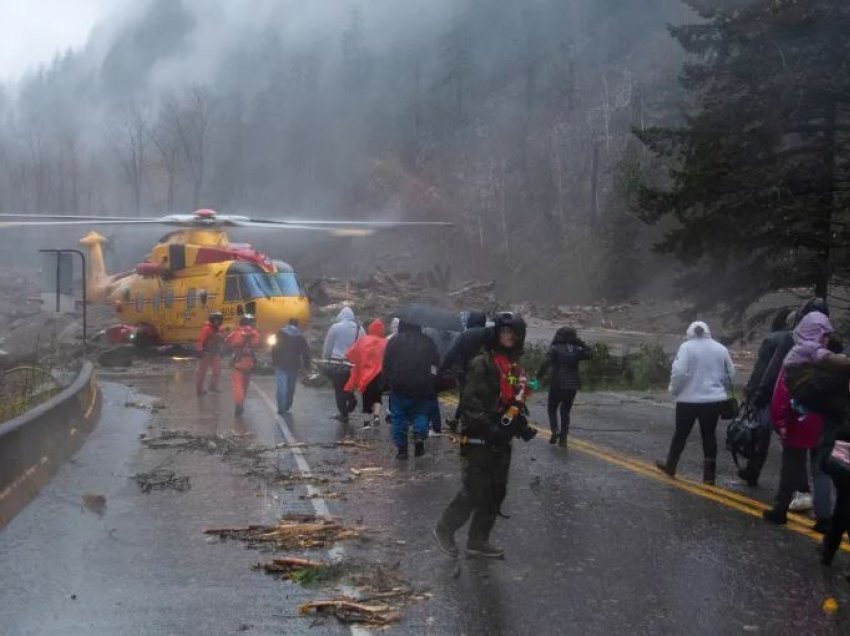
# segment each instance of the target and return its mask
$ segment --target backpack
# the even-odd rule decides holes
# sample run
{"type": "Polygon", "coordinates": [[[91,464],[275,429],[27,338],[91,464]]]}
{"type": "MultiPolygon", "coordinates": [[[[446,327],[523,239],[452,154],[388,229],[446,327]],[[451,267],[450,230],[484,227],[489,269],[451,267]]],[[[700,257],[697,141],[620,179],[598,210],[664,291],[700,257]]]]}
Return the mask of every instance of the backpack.
{"type": "Polygon", "coordinates": [[[757,412],[747,405],[739,415],[730,421],[727,427],[726,440],[726,449],[731,452],[736,467],[740,468],[738,457],[742,457],[747,460],[754,458],[763,441],[765,435],[770,435],[769,429],[760,422],[757,412]]]}
{"type": "Polygon", "coordinates": [[[789,366],[785,368],[785,383],[794,401],[808,411],[822,415],[827,416],[843,413],[848,401],[848,383],[846,375],[838,372],[811,364],[789,366]]]}

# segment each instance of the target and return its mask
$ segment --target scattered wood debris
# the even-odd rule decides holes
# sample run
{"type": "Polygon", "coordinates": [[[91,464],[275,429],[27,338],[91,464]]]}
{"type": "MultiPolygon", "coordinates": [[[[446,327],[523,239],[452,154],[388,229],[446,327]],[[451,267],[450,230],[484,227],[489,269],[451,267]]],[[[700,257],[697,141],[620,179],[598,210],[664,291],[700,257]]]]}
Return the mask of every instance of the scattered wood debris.
{"type": "Polygon", "coordinates": [[[185,491],[191,488],[190,478],[187,476],[177,476],[174,471],[166,469],[156,469],[152,471],[137,474],[132,477],[136,482],[143,493],[149,493],[153,490],[163,490],[170,489],[178,491],[185,491]]]}
{"type": "Polygon", "coordinates": [[[142,441],[145,447],[151,449],[168,449],[190,451],[198,451],[225,456],[235,456],[253,458],[273,450],[266,447],[252,446],[249,442],[251,438],[240,435],[225,436],[215,435],[211,436],[197,435],[187,431],[175,430],[164,430],[156,437],[146,437],[142,441]]]}
{"type": "Polygon", "coordinates": [[[344,596],[331,599],[314,601],[302,604],[299,608],[299,612],[303,615],[313,613],[334,615],[340,622],[348,624],[355,623],[376,627],[383,627],[398,622],[401,618],[401,614],[388,604],[370,604],[359,602],[349,597],[344,596]]]}
{"type": "Polygon", "coordinates": [[[378,466],[368,466],[364,467],[358,468],[351,467],[350,471],[355,477],[359,477],[363,476],[368,477],[388,477],[392,476],[392,473],[388,472],[383,468],[378,466]]]}
{"type": "Polygon", "coordinates": [[[205,534],[214,535],[224,539],[235,539],[254,544],[270,544],[279,549],[309,549],[326,547],[337,542],[361,537],[363,529],[356,529],[345,526],[330,518],[311,515],[293,515],[286,515],[276,526],[255,525],[239,528],[215,528],[205,530],[205,534]]]}
{"type": "Polygon", "coordinates": [[[269,562],[258,563],[255,569],[259,569],[283,579],[290,580],[306,584],[329,578],[330,569],[335,568],[334,564],[329,564],[322,561],[308,559],[297,557],[286,556],[284,557],[276,558],[269,562]]]}

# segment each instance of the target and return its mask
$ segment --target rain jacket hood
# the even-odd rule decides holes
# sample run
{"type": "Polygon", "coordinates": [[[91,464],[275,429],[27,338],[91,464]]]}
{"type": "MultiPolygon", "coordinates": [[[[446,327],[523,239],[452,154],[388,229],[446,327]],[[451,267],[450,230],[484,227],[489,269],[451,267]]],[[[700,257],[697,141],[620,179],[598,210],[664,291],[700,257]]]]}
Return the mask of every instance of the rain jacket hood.
{"type": "Polygon", "coordinates": [[[344,389],[350,392],[356,390],[363,394],[371,382],[382,372],[384,355],[388,340],[384,336],[384,326],[382,320],[375,320],[370,324],[367,335],[359,338],[346,352],[346,358],[354,365],[344,389]]]}
{"type": "Polygon", "coordinates": [[[336,321],[329,329],[326,336],[322,352],[323,358],[344,359],[347,351],[361,336],[365,335],[363,329],[355,320],[355,315],[353,311],[350,307],[344,307],[339,313],[336,321]]]}
{"type": "Polygon", "coordinates": [[[707,323],[700,321],[695,321],[689,325],[686,333],[689,340],[693,340],[699,338],[711,338],[711,333],[707,323]]]}
{"type": "Polygon", "coordinates": [[[300,329],[295,325],[287,325],[279,330],[280,333],[290,336],[297,336],[301,334],[300,329]]]}
{"type": "Polygon", "coordinates": [[[824,343],[824,338],[832,334],[834,330],[829,319],[825,314],[818,312],[811,312],[804,316],[793,332],[794,345],[783,362],[785,367],[809,363],[814,363],[820,361],[830,353],[824,343]]]}

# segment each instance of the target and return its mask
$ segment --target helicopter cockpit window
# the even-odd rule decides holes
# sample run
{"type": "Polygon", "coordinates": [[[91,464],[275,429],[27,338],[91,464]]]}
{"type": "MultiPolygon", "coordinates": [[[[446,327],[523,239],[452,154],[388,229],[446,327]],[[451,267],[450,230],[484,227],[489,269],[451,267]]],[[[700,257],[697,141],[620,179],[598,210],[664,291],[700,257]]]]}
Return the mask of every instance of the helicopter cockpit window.
{"type": "Polygon", "coordinates": [[[289,296],[289,297],[302,295],[302,290],[295,274],[291,272],[280,272],[273,275],[281,291],[283,296],[289,296]]]}
{"type": "Polygon", "coordinates": [[[136,312],[141,313],[144,308],[144,297],[142,293],[137,293],[135,300],[135,308],[136,312]]]}
{"type": "Polygon", "coordinates": [[[165,293],[164,302],[164,307],[168,308],[172,307],[174,299],[174,294],[173,289],[167,288],[165,293]]]}
{"type": "Polygon", "coordinates": [[[237,302],[243,299],[242,293],[240,289],[239,278],[238,276],[227,276],[225,284],[225,302],[237,302]]]}
{"type": "Polygon", "coordinates": [[[281,291],[273,275],[262,273],[246,273],[241,276],[241,283],[243,294],[246,293],[248,298],[265,298],[281,296],[281,291]]]}
{"type": "Polygon", "coordinates": [[[186,304],[187,308],[194,308],[196,303],[196,292],[195,288],[189,288],[186,298],[186,304]]]}

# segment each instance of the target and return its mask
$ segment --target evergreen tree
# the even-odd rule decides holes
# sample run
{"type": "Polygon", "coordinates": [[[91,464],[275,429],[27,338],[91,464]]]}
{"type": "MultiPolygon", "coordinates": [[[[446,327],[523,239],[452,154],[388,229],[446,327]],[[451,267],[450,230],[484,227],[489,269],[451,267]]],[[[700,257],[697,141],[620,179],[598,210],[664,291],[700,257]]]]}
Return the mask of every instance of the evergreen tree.
{"type": "Polygon", "coordinates": [[[650,221],[672,220],[658,248],[693,267],[678,281],[699,308],[719,305],[738,312],[767,292],[790,287],[808,287],[824,297],[830,285],[847,276],[850,266],[846,248],[850,135],[850,5],[844,0],[773,0],[739,1],[684,0],[706,21],[670,30],[692,58],[682,72],[682,82],[693,98],[682,128],[651,128],[635,133],[651,150],[672,163],[668,180],[656,187],[644,186],[639,199],[640,213],[650,221]]]}

